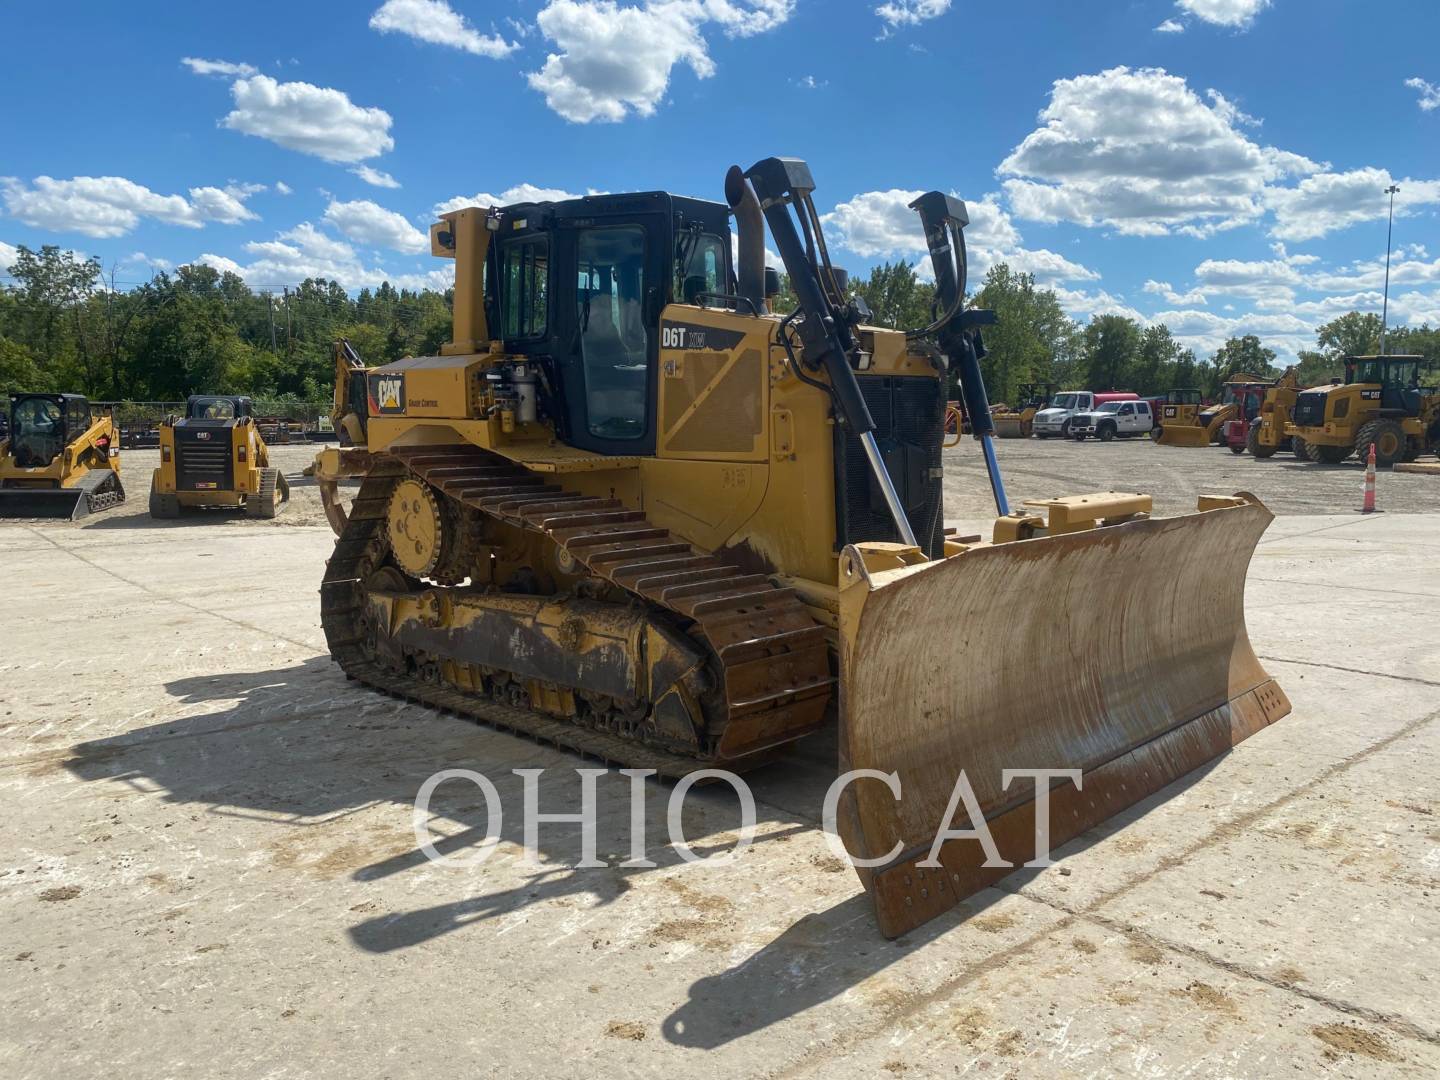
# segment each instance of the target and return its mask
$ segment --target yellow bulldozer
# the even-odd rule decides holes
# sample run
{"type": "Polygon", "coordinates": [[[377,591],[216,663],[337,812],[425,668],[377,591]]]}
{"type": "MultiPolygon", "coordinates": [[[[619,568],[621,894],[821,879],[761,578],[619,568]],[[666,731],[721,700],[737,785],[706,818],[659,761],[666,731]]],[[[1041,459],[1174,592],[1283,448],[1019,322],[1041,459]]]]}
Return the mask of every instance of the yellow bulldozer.
{"type": "Polygon", "coordinates": [[[1012,510],[998,469],[980,364],[990,312],[966,308],[965,203],[935,190],[914,201],[933,265],[938,300],[932,323],[906,331],[877,328],[831,265],[805,162],[774,157],[726,174],[724,204],[654,191],[452,211],[430,227],[432,254],[455,259],[454,339],[435,354],[368,369],[365,443],[333,464],[362,480],[321,584],[322,623],[334,661],[359,682],[604,759],[676,778],[704,769],[742,770],[773,760],[798,739],[834,724],[845,778],[836,822],[887,936],[906,932],[1006,874],[947,818],[966,784],[1004,862],[1018,866],[1036,854],[1036,810],[1049,809],[1051,842],[1057,845],[1216,757],[1290,708],[1251,650],[1242,616],[1245,568],[1272,515],[1249,495],[1204,497],[1194,515],[1152,518],[1149,496],[1111,493],[1059,497],[1012,510]],[[998,509],[992,539],[961,541],[946,531],[941,456],[948,376],[956,373],[998,509]],[[764,266],[766,224],[799,302],[794,311],[770,314],[774,275],[764,266]],[[1005,770],[1078,769],[1034,784],[1005,770]],[[1049,666],[1045,680],[1028,678],[1038,656],[1049,666]]]}
{"type": "Polygon", "coordinates": [[[95,416],[87,398],[81,395],[21,393],[10,395],[7,436],[0,440],[0,518],[61,518],[75,520],[123,502],[126,496],[120,477],[119,440],[111,414],[95,416]]]}
{"type": "Polygon", "coordinates": [[[1201,447],[1224,443],[1226,422],[1238,418],[1250,418],[1256,415],[1265,392],[1274,385],[1274,381],[1243,373],[1235,373],[1223,384],[1220,401],[1208,406],[1190,402],[1163,406],[1160,418],[1161,429],[1154,439],[1159,445],[1201,447]]]}
{"type": "Polygon", "coordinates": [[[1295,440],[1296,452],[1317,463],[1337,464],[1354,453],[1363,461],[1367,460],[1371,446],[1375,448],[1377,465],[1384,467],[1417,459],[1423,451],[1440,451],[1440,390],[1420,385],[1420,369],[1429,362],[1420,355],[1392,355],[1388,356],[1352,356],[1345,359],[1343,383],[1312,388],[1298,393],[1286,434],[1295,440]]]}
{"type": "Polygon", "coordinates": [[[1015,409],[1008,408],[993,412],[992,417],[996,438],[1030,438],[1033,433],[1033,423],[1036,413],[1049,405],[1054,392],[1054,385],[1024,384],[1020,387],[1019,397],[1020,403],[1015,409]]]}
{"type": "Polygon", "coordinates": [[[159,427],[161,464],[153,471],[149,507],[152,518],[178,518],[183,510],[202,508],[243,508],[251,518],[274,518],[289,498],[289,486],[280,470],[270,465],[269,450],[254,421],[249,397],[228,395],[193,395],[187,399],[185,416],[168,416],[159,427]]]}

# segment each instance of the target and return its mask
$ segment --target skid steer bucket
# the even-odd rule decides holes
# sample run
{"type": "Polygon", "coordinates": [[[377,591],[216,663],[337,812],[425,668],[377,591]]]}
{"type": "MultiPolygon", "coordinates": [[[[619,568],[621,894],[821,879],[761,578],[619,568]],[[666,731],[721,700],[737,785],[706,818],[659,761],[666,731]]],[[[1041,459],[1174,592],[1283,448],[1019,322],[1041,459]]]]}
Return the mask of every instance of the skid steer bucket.
{"type": "Polygon", "coordinates": [[[1161,445],[1191,447],[1205,447],[1211,444],[1212,440],[1207,427],[1199,424],[1186,424],[1166,423],[1160,435],[1156,441],[1161,445]]]}
{"type": "Polygon", "coordinates": [[[881,569],[896,554],[846,547],[840,561],[841,771],[871,769],[896,776],[900,792],[876,777],[855,779],[843,791],[836,825],[852,857],[885,860],[859,872],[873,899],[881,932],[892,937],[921,924],[1036,857],[1036,781],[1024,776],[1005,786],[1002,770],[1081,769],[1080,786],[1067,779],[1047,782],[1049,843],[1053,848],[1185,775],[1289,711],[1289,703],[1252,652],[1244,623],[1243,594],[1247,564],[1272,515],[1252,497],[1201,499],[1202,513],[1169,519],[1149,519],[965,550],[946,559],[881,569]],[[945,816],[963,769],[1004,865],[990,866],[978,839],[946,838],[931,861],[931,847],[939,831],[972,828],[963,801],[950,823],[945,816]]]}
{"type": "Polygon", "coordinates": [[[8,488],[0,491],[0,518],[52,518],[75,520],[89,515],[89,502],[86,492],[78,488],[8,488]]]}

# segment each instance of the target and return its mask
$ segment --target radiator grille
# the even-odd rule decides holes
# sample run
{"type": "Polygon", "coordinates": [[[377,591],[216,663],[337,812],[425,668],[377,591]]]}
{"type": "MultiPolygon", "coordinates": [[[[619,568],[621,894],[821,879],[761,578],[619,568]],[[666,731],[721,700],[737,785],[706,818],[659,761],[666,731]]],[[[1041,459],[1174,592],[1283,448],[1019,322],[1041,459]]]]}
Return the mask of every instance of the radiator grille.
{"type": "Polygon", "coordinates": [[[177,427],[175,444],[177,489],[182,491],[233,490],[230,432],[225,429],[211,431],[209,441],[195,439],[194,434],[177,427]]]}
{"type": "MultiPolygon", "coordinates": [[[[944,412],[944,382],[932,377],[902,376],[861,376],[858,383],[877,426],[876,438],[919,543],[929,557],[943,554],[943,486],[941,477],[944,412]]],[[[900,538],[859,439],[836,428],[837,540],[839,545],[862,541],[898,542],[900,538]]]]}
{"type": "Polygon", "coordinates": [[[1323,392],[1306,391],[1298,395],[1293,414],[1293,421],[1297,426],[1318,427],[1325,423],[1325,403],[1327,395],[1323,392]]]}

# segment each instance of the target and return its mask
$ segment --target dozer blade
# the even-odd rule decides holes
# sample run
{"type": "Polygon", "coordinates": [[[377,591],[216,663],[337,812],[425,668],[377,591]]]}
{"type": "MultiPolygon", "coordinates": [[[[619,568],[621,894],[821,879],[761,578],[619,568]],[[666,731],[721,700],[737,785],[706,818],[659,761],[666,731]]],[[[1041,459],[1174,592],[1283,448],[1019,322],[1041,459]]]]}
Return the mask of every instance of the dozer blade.
{"type": "Polygon", "coordinates": [[[836,825],[852,856],[888,860],[860,873],[874,903],[881,932],[892,937],[914,928],[1036,857],[1035,780],[1020,776],[1006,789],[1001,770],[1080,769],[1080,790],[1068,779],[1049,783],[1049,841],[1052,849],[1199,767],[1289,711],[1289,701],[1261,667],[1248,641],[1243,612],[1244,577],[1255,546],[1273,515],[1248,497],[1211,501],[1228,506],[1178,518],[1138,520],[1087,531],[974,548],[946,559],[890,570],[865,569],[858,549],[847,548],[840,559],[841,771],[871,769],[898,775],[900,797],[878,778],[857,778],[844,789],[836,825]],[[938,832],[972,828],[963,801],[950,823],[944,818],[963,769],[1004,864],[990,868],[978,839],[945,838],[936,866],[923,867],[938,832]]]}
{"type": "Polygon", "coordinates": [[[33,488],[25,489],[13,488],[0,490],[0,518],[53,518],[75,520],[87,516],[90,511],[86,493],[78,488],[33,488]]]}
{"type": "Polygon", "coordinates": [[[1167,424],[1156,441],[1161,445],[1191,447],[1205,447],[1210,445],[1212,441],[1207,428],[1199,425],[1167,424]]]}

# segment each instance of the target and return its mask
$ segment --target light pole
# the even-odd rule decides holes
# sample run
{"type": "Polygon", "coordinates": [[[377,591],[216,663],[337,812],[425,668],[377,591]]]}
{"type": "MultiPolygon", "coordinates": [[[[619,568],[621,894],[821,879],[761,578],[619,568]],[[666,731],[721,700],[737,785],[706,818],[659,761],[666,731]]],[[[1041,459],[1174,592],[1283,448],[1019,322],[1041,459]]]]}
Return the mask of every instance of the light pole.
{"type": "Polygon", "coordinates": [[[1393,236],[1393,215],[1394,195],[1400,190],[1398,186],[1392,183],[1384,192],[1390,196],[1389,211],[1389,224],[1387,228],[1387,244],[1384,291],[1382,306],[1382,329],[1380,337],[1380,355],[1385,355],[1385,341],[1388,319],[1388,290],[1390,263],[1391,244],[1393,236]]]}

